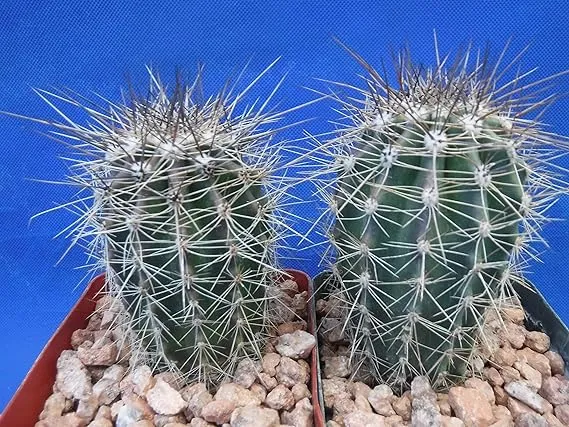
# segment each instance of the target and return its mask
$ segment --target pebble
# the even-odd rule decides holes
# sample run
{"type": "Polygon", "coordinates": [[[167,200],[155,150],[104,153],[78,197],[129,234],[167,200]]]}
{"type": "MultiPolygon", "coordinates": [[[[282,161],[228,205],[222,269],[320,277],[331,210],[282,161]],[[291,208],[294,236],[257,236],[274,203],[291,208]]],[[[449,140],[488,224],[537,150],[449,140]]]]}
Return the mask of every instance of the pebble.
{"type": "Polygon", "coordinates": [[[567,378],[555,376],[556,377],[549,377],[545,379],[539,393],[553,405],[560,405],[569,404],[569,381],[567,378]]]}
{"type": "Polygon", "coordinates": [[[423,376],[418,376],[413,379],[411,383],[411,394],[412,400],[411,404],[412,410],[412,423],[414,427],[432,427],[441,426],[441,415],[437,403],[437,397],[435,392],[431,389],[428,378],[423,376]]]}
{"type": "Polygon", "coordinates": [[[78,357],[76,352],[72,350],[64,350],[58,359],[57,366],[56,380],[55,384],[57,388],[66,398],[80,400],[88,397],[92,392],[91,376],[81,361],[78,357]]]}
{"type": "Polygon", "coordinates": [[[307,358],[310,354],[312,350],[316,345],[316,338],[311,334],[302,330],[298,330],[292,333],[281,335],[278,339],[275,347],[278,353],[282,356],[294,359],[307,358]]]}
{"type": "Polygon", "coordinates": [[[411,401],[409,393],[404,393],[401,397],[397,398],[393,401],[392,406],[397,415],[401,416],[404,421],[409,421],[411,418],[411,401]]]}
{"type": "Polygon", "coordinates": [[[51,417],[38,421],[35,425],[35,427],[85,427],[88,423],[83,419],[74,413],[69,413],[61,416],[51,417]]]}
{"type": "MultiPolygon", "coordinates": [[[[118,408],[118,412],[116,418],[116,427],[131,427],[131,425],[137,421],[146,420],[151,421],[154,417],[155,413],[149,405],[143,398],[134,395],[127,398],[123,397],[124,404],[118,408]]],[[[111,406],[111,411],[114,409],[111,406]]]]}
{"type": "Polygon", "coordinates": [[[381,427],[385,426],[385,418],[380,415],[362,411],[358,410],[344,416],[344,427],[381,427]]]}
{"type": "Polygon", "coordinates": [[[345,378],[349,376],[351,372],[349,368],[349,358],[346,356],[340,355],[342,356],[328,357],[323,360],[324,365],[323,374],[325,378],[341,377],[345,378]]]}
{"type": "Polygon", "coordinates": [[[564,375],[565,371],[565,363],[563,359],[558,352],[548,351],[543,354],[547,357],[551,368],[552,375],[564,375]]]}
{"type": "Polygon", "coordinates": [[[201,409],[201,417],[205,420],[212,423],[219,424],[227,423],[230,421],[232,412],[234,411],[236,407],[234,403],[228,400],[216,400],[210,402],[201,409]]]}
{"type": "Polygon", "coordinates": [[[174,415],[183,411],[188,404],[182,397],[178,391],[173,388],[165,381],[159,378],[154,385],[146,394],[147,403],[152,407],[152,409],[159,414],[168,415],[174,415]]]}
{"type": "Polygon", "coordinates": [[[294,360],[288,357],[282,356],[279,364],[276,368],[276,378],[279,382],[287,387],[291,387],[299,383],[307,383],[309,379],[309,376],[305,368],[294,360]]]}
{"type": "Polygon", "coordinates": [[[85,366],[109,366],[117,362],[118,350],[117,344],[106,338],[102,338],[94,342],[92,346],[84,345],[90,342],[87,341],[77,348],[77,356],[85,366]]]}
{"type": "Polygon", "coordinates": [[[357,409],[354,401],[352,397],[349,393],[344,393],[336,396],[333,411],[335,415],[344,415],[352,412],[357,409]]]}
{"type": "Polygon", "coordinates": [[[503,329],[504,338],[510,343],[513,348],[518,349],[522,348],[526,340],[526,332],[525,328],[521,325],[516,324],[512,322],[506,322],[504,331],[503,329]]]}
{"type": "MultiPolygon", "coordinates": [[[[201,411],[203,407],[213,400],[213,398],[203,383],[196,383],[196,384],[185,387],[180,391],[182,398],[187,402],[187,406],[194,416],[201,417],[201,411]]],[[[222,397],[218,400],[224,400],[222,397]]]]}
{"type": "Polygon", "coordinates": [[[533,387],[536,391],[540,389],[542,385],[542,376],[540,372],[533,368],[527,363],[523,362],[514,362],[514,368],[519,371],[522,377],[527,380],[527,383],[533,387]]]}
{"type": "Polygon", "coordinates": [[[140,396],[146,395],[147,391],[154,386],[156,381],[152,374],[151,368],[145,364],[134,369],[130,377],[131,382],[133,387],[133,391],[140,396]]]}
{"type": "Polygon", "coordinates": [[[263,386],[261,384],[255,383],[254,384],[253,383],[249,389],[249,390],[256,394],[259,398],[262,403],[266,399],[267,393],[267,389],[263,386]]]}
{"type": "Polygon", "coordinates": [[[217,392],[214,397],[214,400],[226,400],[230,401],[237,407],[241,407],[255,405],[261,405],[261,400],[257,394],[237,384],[231,383],[225,383],[220,386],[217,392]]]}
{"type": "Polygon", "coordinates": [[[484,376],[492,386],[501,386],[504,384],[504,380],[497,369],[493,367],[484,367],[483,372],[484,376]]]}
{"type": "Polygon", "coordinates": [[[466,426],[480,426],[493,424],[494,416],[492,411],[492,407],[486,395],[478,389],[461,387],[452,387],[449,391],[449,403],[456,416],[462,420],[466,426]]]}
{"type": "Polygon", "coordinates": [[[288,424],[297,427],[313,427],[313,407],[308,398],[304,398],[297,402],[294,409],[291,411],[283,411],[281,415],[281,419],[280,421],[284,424],[288,424]]]}
{"type": "Polygon", "coordinates": [[[526,333],[525,345],[531,349],[539,353],[544,353],[549,350],[550,344],[550,339],[548,335],[542,332],[536,331],[531,331],[526,333]]]}
{"type": "Polygon", "coordinates": [[[548,402],[542,397],[526,382],[522,381],[515,381],[505,385],[504,388],[507,393],[512,397],[520,401],[541,414],[546,412],[548,402]]]}
{"type": "Polygon", "coordinates": [[[555,406],[554,413],[557,418],[565,425],[569,425],[569,404],[563,404],[555,406]]]}
{"type": "Polygon", "coordinates": [[[276,376],[276,368],[280,362],[281,356],[276,353],[268,353],[263,356],[262,363],[262,371],[270,376],[276,376]]]}
{"type": "Polygon", "coordinates": [[[279,415],[277,411],[273,409],[260,407],[260,406],[250,405],[236,408],[231,415],[230,421],[231,427],[279,427],[280,425],[279,415]]]}
{"type": "Polygon", "coordinates": [[[248,389],[254,383],[262,369],[261,363],[252,361],[253,360],[245,359],[239,362],[236,368],[233,379],[234,382],[248,389]]]}
{"type": "Polygon", "coordinates": [[[524,413],[515,419],[515,427],[548,427],[549,425],[547,421],[540,415],[533,413],[524,413]]]}
{"type": "Polygon", "coordinates": [[[551,376],[551,368],[549,364],[549,361],[545,355],[536,352],[528,347],[524,347],[523,349],[517,350],[516,354],[519,361],[528,363],[532,367],[541,373],[543,378],[551,376]]]}
{"type": "Polygon", "coordinates": [[[44,405],[44,410],[40,413],[39,418],[41,420],[48,418],[58,417],[62,415],[66,405],[66,397],[60,392],[56,392],[49,396],[44,405]]]}
{"type": "Polygon", "coordinates": [[[307,385],[305,384],[295,384],[291,389],[291,391],[296,402],[304,398],[309,398],[311,397],[311,393],[307,385]]]}
{"type": "Polygon", "coordinates": [[[265,399],[265,405],[273,409],[280,410],[284,409],[289,410],[293,408],[296,402],[292,391],[283,385],[279,383],[272,391],[268,393],[265,399]]]}
{"type": "Polygon", "coordinates": [[[386,416],[396,415],[396,413],[392,407],[391,402],[394,396],[392,391],[390,387],[384,384],[385,385],[379,385],[374,388],[369,392],[368,397],[368,401],[375,411],[377,413],[380,415],[386,416]]]}

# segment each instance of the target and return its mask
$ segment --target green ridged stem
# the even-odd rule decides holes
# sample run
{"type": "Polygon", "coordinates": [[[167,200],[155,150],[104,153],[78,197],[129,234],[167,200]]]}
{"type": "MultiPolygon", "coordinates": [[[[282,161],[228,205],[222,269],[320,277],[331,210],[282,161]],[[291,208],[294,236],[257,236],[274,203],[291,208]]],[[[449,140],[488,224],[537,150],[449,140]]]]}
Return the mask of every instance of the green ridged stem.
{"type": "Polygon", "coordinates": [[[350,342],[352,373],[399,389],[406,388],[415,376],[427,375],[436,389],[443,389],[464,379],[483,354],[484,339],[483,324],[488,309],[502,307],[513,294],[512,282],[520,277],[528,242],[537,237],[544,199],[560,194],[560,187],[540,165],[562,139],[541,132],[537,123],[521,118],[516,98],[494,102],[495,83],[482,66],[471,73],[466,71],[466,59],[447,73],[440,65],[435,71],[419,69],[402,59],[397,70],[400,89],[392,88],[355,53],[370,74],[364,107],[344,103],[354,124],[324,146],[333,159],[333,166],[322,173],[337,172],[337,181],[320,183],[320,191],[327,200],[336,223],[327,234],[337,253],[331,264],[331,274],[324,284],[324,290],[337,305],[333,316],[341,315],[343,331],[350,342]],[[541,159],[534,147],[540,143],[547,154],[541,159]]]}

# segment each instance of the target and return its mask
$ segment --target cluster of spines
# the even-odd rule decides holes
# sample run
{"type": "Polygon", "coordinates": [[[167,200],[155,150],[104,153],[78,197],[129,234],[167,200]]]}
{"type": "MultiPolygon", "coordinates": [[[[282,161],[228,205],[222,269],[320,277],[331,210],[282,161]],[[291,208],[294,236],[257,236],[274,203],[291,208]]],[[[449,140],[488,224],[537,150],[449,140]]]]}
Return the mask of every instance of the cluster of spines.
{"type": "Polygon", "coordinates": [[[430,71],[414,65],[406,51],[397,59],[397,87],[393,87],[357,54],[353,53],[368,72],[365,90],[355,88],[365,100],[356,105],[338,98],[350,123],[337,137],[317,147],[308,157],[313,161],[325,161],[322,169],[310,178],[318,182],[320,173],[327,177],[318,183],[318,193],[327,203],[326,215],[334,219],[319,230],[329,240],[328,265],[331,274],[323,286],[342,314],[344,332],[350,343],[353,375],[371,375],[374,380],[402,389],[417,375],[428,375],[436,388],[444,388],[464,378],[484,343],[484,317],[487,309],[499,309],[514,293],[513,284],[520,281],[528,257],[536,257],[529,244],[538,239],[545,212],[566,186],[555,173],[555,158],[569,146],[561,137],[543,132],[537,120],[523,119],[526,114],[547,105],[553,98],[539,99],[540,84],[556,76],[533,83],[523,84],[524,74],[499,87],[498,80],[519,58],[498,71],[505,49],[495,67],[490,68],[487,58],[478,56],[470,69],[470,49],[447,68],[447,57],[440,61],[437,50],[437,67],[430,71]]]}

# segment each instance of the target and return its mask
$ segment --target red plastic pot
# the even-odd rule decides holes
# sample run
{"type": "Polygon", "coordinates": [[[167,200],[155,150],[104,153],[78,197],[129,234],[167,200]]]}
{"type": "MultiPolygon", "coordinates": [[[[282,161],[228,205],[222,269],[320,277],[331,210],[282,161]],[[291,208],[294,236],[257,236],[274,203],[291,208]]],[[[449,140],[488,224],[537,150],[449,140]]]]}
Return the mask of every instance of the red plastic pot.
{"type": "MultiPolygon", "coordinates": [[[[89,315],[93,313],[100,291],[104,285],[104,276],[100,275],[90,283],[68,315],[48,342],[32,366],[22,383],[5,409],[0,416],[0,427],[33,427],[37,421],[46,400],[52,393],[52,388],[55,381],[57,360],[63,350],[71,348],[71,336],[74,331],[86,327],[89,315]]],[[[324,416],[320,402],[321,398],[320,377],[318,351],[317,347],[312,351],[311,360],[311,383],[312,401],[314,409],[314,421],[315,427],[324,427],[324,416]]],[[[308,291],[309,297],[308,327],[310,332],[315,334],[316,322],[313,294],[313,287],[311,279],[303,272],[295,270],[286,270],[297,283],[301,291],[308,291]]]]}

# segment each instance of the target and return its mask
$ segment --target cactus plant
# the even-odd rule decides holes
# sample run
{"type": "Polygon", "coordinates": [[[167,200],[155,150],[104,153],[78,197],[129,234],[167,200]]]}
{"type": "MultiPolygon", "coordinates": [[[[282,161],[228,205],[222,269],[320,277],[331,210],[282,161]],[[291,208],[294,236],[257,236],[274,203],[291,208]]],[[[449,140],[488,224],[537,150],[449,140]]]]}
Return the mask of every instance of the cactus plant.
{"type": "Polygon", "coordinates": [[[136,363],[149,363],[155,368],[172,370],[187,381],[200,380],[214,386],[231,373],[241,359],[259,357],[271,322],[270,309],[274,294],[269,291],[273,280],[283,273],[277,266],[275,258],[277,235],[287,231],[279,213],[286,197],[286,180],[280,172],[282,144],[272,140],[277,129],[268,128],[285,113],[265,112],[269,99],[246,107],[238,106],[246,93],[269,67],[238,95],[223,92],[204,101],[199,100],[201,71],[193,84],[187,86],[179,78],[172,92],[150,70],[150,89],[147,97],[133,96],[130,104],[111,105],[109,110],[96,108],[82,99],[63,93],[38,92],[66,121],[61,123],[48,123],[56,127],[56,133],[72,140],[79,157],[75,162],[70,180],[81,189],[81,197],[64,207],[78,211],[81,217],[70,230],[76,243],[88,240],[89,253],[95,258],[97,267],[105,267],[108,292],[121,301],[126,310],[121,328],[129,337],[136,363]],[[51,102],[53,98],[84,109],[94,122],[83,127],[71,121],[51,102]]]}
{"type": "Polygon", "coordinates": [[[482,353],[484,316],[488,309],[501,307],[514,293],[512,284],[521,278],[528,256],[536,257],[529,243],[538,240],[545,211],[565,188],[553,159],[569,147],[564,138],[544,131],[537,118],[527,119],[525,115],[548,104],[553,98],[538,99],[542,83],[556,76],[524,85],[525,73],[500,86],[500,73],[508,71],[519,57],[499,71],[505,48],[495,67],[490,67],[488,56],[477,56],[472,67],[470,48],[447,68],[448,57],[440,60],[437,51],[437,66],[429,70],[414,64],[407,49],[396,59],[396,88],[392,85],[357,54],[350,51],[368,72],[365,78],[366,90],[355,89],[365,98],[357,103],[339,99],[350,122],[334,139],[322,144],[326,166],[318,173],[326,176],[317,186],[335,223],[322,231],[329,239],[336,258],[330,260],[331,273],[323,285],[337,305],[344,333],[351,343],[350,361],[354,375],[371,375],[376,382],[386,383],[397,389],[407,388],[414,376],[427,375],[438,390],[463,380],[482,353]],[[338,179],[329,179],[332,172],[338,179]]]}

